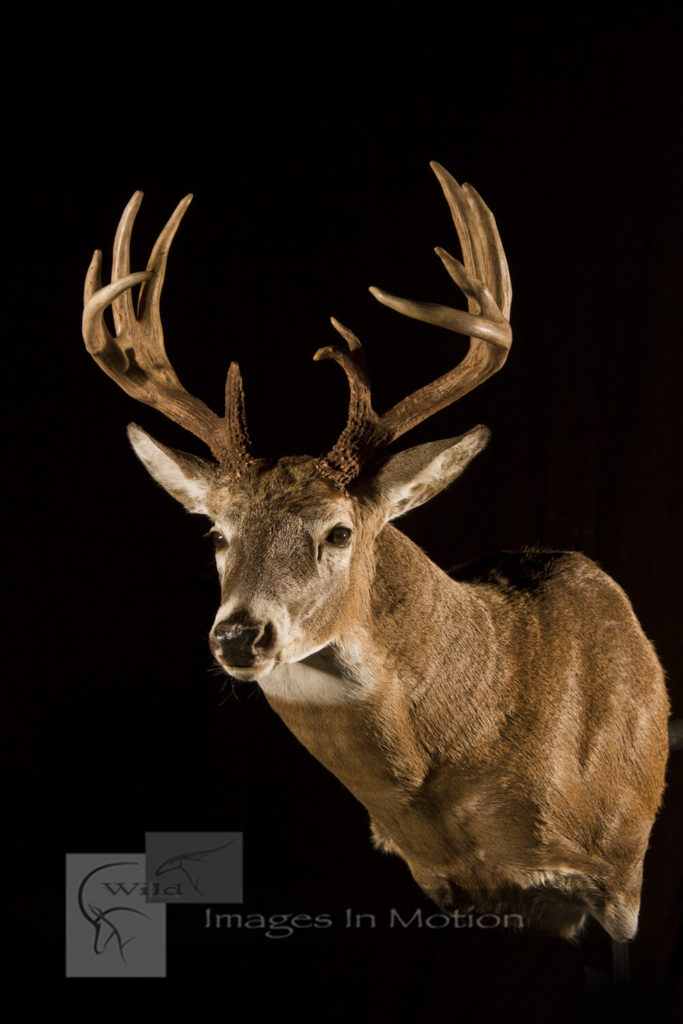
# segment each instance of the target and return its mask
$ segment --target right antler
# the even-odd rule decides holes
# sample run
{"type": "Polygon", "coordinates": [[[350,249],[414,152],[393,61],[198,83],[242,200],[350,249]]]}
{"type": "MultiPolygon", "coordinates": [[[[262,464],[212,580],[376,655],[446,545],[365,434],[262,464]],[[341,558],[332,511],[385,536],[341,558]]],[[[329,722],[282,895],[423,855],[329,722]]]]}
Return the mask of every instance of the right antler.
{"type": "Polygon", "coordinates": [[[245,468],[255,461],[251,456],[244,412],[244,399],[241,377],[236,363],[231,364],[227,376],[225,417],[219,417],[199,399],[189,394],[182,386],[166,354],[159,308],[169,249],[181,220],[193,197],[189,194],[179,204],[156,241],[145,272],[130,273],[130,243],[133,224],[144,194],[138,190],[133,196],[124,210],[115,235],[111,284],[101,287],[101,251],[95,252],[86,277],[82,328],[86,348],[101,368],[130,396],[157,409],[206,443],[228,475],[239,477],[245,468]],[[111,335],[104,322],[104,312],[111,304],[115,327],[115,336],[111,335]],[[141,284],[136,316],[130,289],[141,284]]]}
{"type": "Polygon", "coordinates": [[[507,263],[493,215],[473,187],[465,183],[462,188],[441,165],[432,161],[431,166],[439,181],[449,204],[462,249],[464,265],[441,248],[435,250],[451,277],[468,299],[468,312],[436,304],[408,300],[390,295],[375,287],[369,289],[377,300],[403,314],[471,337],[467,355],[454,369],[405,398],[381,417],[373,410],[367,369],[360,342],[353,333],[332,318],[332,324],[347,342],[348,352],[332,345],[318,350],[313,359],[334,359],[344,370],[349,381],[350,397],[347,423],[334,447],[318,464],[320,472],[341,487],[345,487],[378,452],[408,430],[469,392],[503,366],[513,339],[509,319],[512,293],[507,263]]]}

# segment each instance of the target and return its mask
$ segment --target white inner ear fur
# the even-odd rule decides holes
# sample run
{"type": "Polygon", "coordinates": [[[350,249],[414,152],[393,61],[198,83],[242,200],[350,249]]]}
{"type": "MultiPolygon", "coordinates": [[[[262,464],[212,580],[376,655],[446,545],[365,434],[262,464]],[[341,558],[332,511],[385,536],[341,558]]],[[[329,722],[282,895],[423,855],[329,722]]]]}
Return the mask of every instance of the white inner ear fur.
{"type": "Polygon", "coordinates": [[[136,454],[155,481],[188,510],[193,513],[208,515],[206,500],[211,480],[210,467],[203,464],[201,460],[172,450],[153,440],[148,434],[135,424],[130,424],[128,428],[128,437],[136,454]]]}
{"type": "Polygon", "coordinates": [[[487,427],[479,425],[463,436],[421,445],[398,454],[388,461],[375,478],[387,507],[387,519],[394,519],[431,499],[460,475],[469,463],[488,443],[490,432],[487,427]]]}

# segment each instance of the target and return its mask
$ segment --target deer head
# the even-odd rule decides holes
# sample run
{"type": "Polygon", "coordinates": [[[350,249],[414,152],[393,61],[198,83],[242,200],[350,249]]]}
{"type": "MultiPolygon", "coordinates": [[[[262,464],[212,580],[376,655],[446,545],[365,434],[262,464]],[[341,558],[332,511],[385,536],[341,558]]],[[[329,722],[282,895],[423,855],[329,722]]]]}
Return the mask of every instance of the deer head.
{"type": "Polygon", "coordinates": [[[462,263],[438,247],[435,252],[468,301],[468,311],[398,298],[371,287],[375,299],[400,313],[471,337],[467,355],[454,369],[405,398],[381,416],[373,409],[366,365],[358,338],[334,319],[330,322],[346,342],[346,349],[330,346],[318,350],[313,358],[336,360],[347,376],[350,392],[348,420],[335,445],[324,457],[300,456],[271,461],[252,455],[245,419],[243,387],[237,363],[232,363],[227,374],[225,415],[220,417],[182,387],[165,353],[159,306],[169,247],[192,197],[183,198],[158,238],[145,271],[130,273],[130,239],[143,194],[136,192],[122,215],[114,241],[112,282],[101,287],[101,252],[95,253],[86,278],[83,334],[87,350],[103,370],[129,395],[159,410],[209,445],[213,462],[165,447],[132,423],[128,432],[133,448],[154,479],[189,511],[210,517],[221,586],[221,604],[209,636],[212,653],[227,672],[241,680],[264,680],[275,667],[305,660],[339,636],[355,610],[367,602],[372,575],[374,542],[386,523],[429,500],[455,479],[488,441],[488,430],[480,425],[461,437],[428,443],[388,456],[386,448],[405,432],[475,388],[504,365],[511,342],[509,273],[493,216],[471,185],[460,186],[438,163],[431,164],[446,197],[461,244],[462,263]],[[111,305],[116,333],[111,334],[104,323],[104,311],[111,305]],[[131,293],[136,285],[140,288],[136,310],[131,293]]]}

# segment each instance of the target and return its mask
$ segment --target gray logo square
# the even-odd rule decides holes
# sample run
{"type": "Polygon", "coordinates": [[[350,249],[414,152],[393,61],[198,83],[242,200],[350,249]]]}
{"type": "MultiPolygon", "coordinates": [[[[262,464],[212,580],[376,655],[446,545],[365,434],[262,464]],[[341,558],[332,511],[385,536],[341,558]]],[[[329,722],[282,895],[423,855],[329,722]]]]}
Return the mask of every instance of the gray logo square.
{"type": "Polygon", "coordinates": [[[166,959],[165,906],[152,906],[146,901],[145,854],[97,854],[66,854],[66,977],[166,977],[166,959]]]}
{"type": "Polygon", "coordinates": [[[243,899],[243,834],[239,832],[182,832],[168,833],[146,833],[146,898],[149,903],[241,903],[243,899]]]}

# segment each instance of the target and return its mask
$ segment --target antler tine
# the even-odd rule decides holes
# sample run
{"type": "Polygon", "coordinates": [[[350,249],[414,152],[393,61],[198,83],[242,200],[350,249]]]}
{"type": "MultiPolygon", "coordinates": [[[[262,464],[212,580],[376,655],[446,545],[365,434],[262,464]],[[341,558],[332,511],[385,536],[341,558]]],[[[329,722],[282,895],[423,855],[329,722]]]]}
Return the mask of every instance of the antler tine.
{"type": "Polygon", "coordinates": [[[114,243],[112,283],[101,287],[101,252],[95,253],[87,275],[84,295],[83,336],[87,349],[101,368],[130,396],[157,409],[206,443],[215,457],[230,474],[237,477],[251,461],[240,375],[236,363],[230,367],[226,384],[226,415],[221,419],[199,399],[189,394],[182,386],[168,358],[165,348],[160,315],[160,300],[169,250],[181,220],[192,199],[190,194],[180,202],[155,243],[146,271],[130,274],[130,246],[133,223],[142,201],[142,192],[136,192],[126,206],[118,226],[114,243]],[[110,304],[114,310],[115,336],[111,335],[104,322],[104,312],[110,304]],[[141,287],[136,317],[130,290],[139,283],[141,287]]]}
{"type": "Polygon", "coordinates": [[[137,316],[141,319],[148,315],[156,319],[160,317],[160,299],[166,272],[167,260],[171,245],[184,215],[193,199],[193,194],[188,194],[179,203],[159,235],[153,247],[147,267],[154,275],[152,279],[141,287],[138,302],[137,316]]]}
{"type": "Polygon", "coordinates": [[[102,254],[100,250],[96,250],[91,261],[86,277],[84,292],[84,307],[82,323],[82,331],[87,350],[106,373],[119,383],[118,376],[129,369],[129,361],[125,351],[117,343],[117,339],[110,334],[104,321],[104,310],[124,292],[142,282],[148,276],[147,272],[137,272],[102,288],[101,281],[101,266],[102,254]]]}
{"type": "Polygon", "coordinates": [[[250,449],[251,444],[246,422],[244,391],[241,375],[238,364],[234,361],[230,364],[226,380],[225,397],[225,426],[228,442],[229,457],[227,461],[229,470],[233,476],[239,478],[243,469],[257,461],[251,456],[250,449]]]}
{"type": "Polygon", "coordinates": [[[355,334],[331,316],[330,323],[347,342],[348,352],[336,346],[327,346],[316,351],[313,360],[331,359],[338,363],[346,374],[349,386],[349,405],[346,425],[331,451],[317,463],[320,473],[342,487],[357,475],[362,467],[364,452],[376,450],[389,440],[380,417],[376,414],[372,406],[368,369],[361,343],[355,334]]]}
{"type": "MultiPolygon", "coordinates": [[[[130,250],[132,229],[143,198],[142,191],[136,191],[129,201],[118,224],[114,242],[112,264],[112,281],[118,281],[130,275],[130,250]]],[[[135,320],[131,289],[126,289],[112,304],[112,310],[116,333],[126,329],[130,330],[135,320]]]]}
{"type": "MultiPolygon", "coordinates": [[[[512,298],[512,289],[508,266],[494,217],[474,187],[465,182],[462,188],[473,214],[473,220],[477,228],[472,237],[475,256],[475,265],[478,277],[486,283],[503,317],[509,320],[512,298]]],[[[444,171],[453,184],[458,184],[448,173],[444,171]]]]}
{"type": "Polygon", "coordinates": [[[355,359],[349,360],[349,355],[333,348],[318,351],[315,358],[333,358],[344,368],[352,388],[348,422],[338,442],[322,462],[322,471],[343,487],[379,449],[470,391],[503,366],[513,339],[508,321],[512,294],[507,264],[493,215],[474,188],[466,184],[461,187],[442,166],[433,161],[432,165],[449,205],[462,250],[463,263],[438,246],[435,251],[452,279],[468,299],[467,311],[432,303],[403,299],[371,286],[370,291],[378,301],[402,314],[470,337],[470,346],[465,358],[453,369],[405,398],[379,418],[372,409],[367,375],[364,379],[365,393],[362,407],[354,390],[359,385],[355,359]]]}
{"type": "Polygon", "coordinates": [[[349,384],[351,396],[351,404],[357,411],[359,415],[366,415],[372,412],[368,369],[361,343],[357,336],[333,317],[329,320],[336,331],[347,341],[348,352],[341,349],[336,346],[327,346],[317,350],[313,357],[314,360],[331,359],[338,363],[346,373],[349,384]]]}

